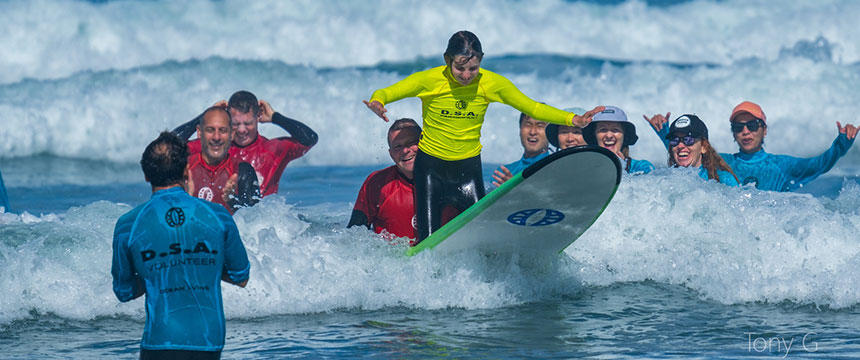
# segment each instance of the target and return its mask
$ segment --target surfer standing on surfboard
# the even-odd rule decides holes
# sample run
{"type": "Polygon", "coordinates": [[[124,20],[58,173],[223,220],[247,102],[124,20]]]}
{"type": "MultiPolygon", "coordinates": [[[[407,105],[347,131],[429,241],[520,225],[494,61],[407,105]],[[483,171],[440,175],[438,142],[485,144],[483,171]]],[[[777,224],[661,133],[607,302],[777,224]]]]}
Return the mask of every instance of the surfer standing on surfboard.
{"type": "Polygon", "coordinates": [[[480,42],[475,34],[464,30],[456,33],[450,38],[444,55],[445,65],[415,73],[388,87],[375,91],[365,105],[383,120],[388,121],[384,105],[408,97],[419,97],[422,101],[423,134],[419,142],[414,166],[417,243],[442,226],[442,209],[449,204],[462,212],[486,194],[482,176],[480,133],[487,107],[492,102],[500,102],[511,106],[535,119],[559,124],[584,126],[590,122],[595,113],[602,111],[604,107],[598,107],[581,115],[570,113],[535,101],[524,95],[507,79],[493,72],[479,68],[484,54],[480,42]]]}

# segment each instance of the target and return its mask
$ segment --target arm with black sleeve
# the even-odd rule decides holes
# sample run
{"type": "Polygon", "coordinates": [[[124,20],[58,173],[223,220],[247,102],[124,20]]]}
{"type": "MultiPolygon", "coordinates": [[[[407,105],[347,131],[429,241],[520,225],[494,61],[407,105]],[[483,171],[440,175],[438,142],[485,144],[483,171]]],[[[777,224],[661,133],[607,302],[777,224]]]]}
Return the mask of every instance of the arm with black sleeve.
{"type": "Polygon", "coordinates": [[[203,113],[202,113],[190,121],[176,127],[172,132],[173,133],[182,139],[187,141],[192,135],[196,132],[198,123],[202,119],[203,113]]]}
{"type": "Polygon", "coordinates": [[[318,140],[318,134],[302,122],[285,116],[277,112],[275,112],[272,117],[272,122],[287,131],[295,141],[309,148],[315,145],[318,140]]]}

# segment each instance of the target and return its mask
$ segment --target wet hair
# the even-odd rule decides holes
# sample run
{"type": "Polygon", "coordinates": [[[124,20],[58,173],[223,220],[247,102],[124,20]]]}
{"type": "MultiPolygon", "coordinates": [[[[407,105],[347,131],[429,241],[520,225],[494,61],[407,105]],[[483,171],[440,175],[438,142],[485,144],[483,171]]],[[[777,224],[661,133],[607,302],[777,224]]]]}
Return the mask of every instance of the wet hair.
{"type": "MultiPolygon", "coordinates": [[[[735,179],[735,180],[739,182],[737,176],[732,169],[712,146],[706,138],[701,138],[702,146],[705,151],[701,158],[702,165],[706,170],[708,175],[708,179],[712,179],[719,182],[720,179],[718,171],[720,170],[729,172],[735,179]]],[[[675,161],[672,151],[670,147],[669,152],[668,167],[677,167],[678,165],[675,161]]]]}
{"type": "Polygon", "coordinates": [[[154,187],[162,187],[177,184],[182,184],[184,181],[184,174],[189,154],[187,146],[187,142],[181,139],[176,135],[168,131],[164,131],[153,141],[145,148],[140,163],[145,176],[148,182],[154,187]]]}
{"type": "MultiPolygon", "coordinates": [[[[419,125],[414,119],[408,118],[402,118],[394,121],[388,130],[388,135],[395,131],[400,130],[411,127],[417,128],[419,136],[420,137],[422,129],[419,125]]],[[[389,146],[391,145],[389,140],[389,146]]]]}
{"type": "Polygon", "coordinates": [[[253,111],[253,116],[258,116],[260,113],[259,101],[255,95],[248,91],[242,90],[234,93],[228,101],[228,108],[236,110],[241,113],[246,113],[253,111]]]}
{"type": "Polygon", "coordinates": [[[214,111],[221,111],[225,113],[227,117],[228,121],[228,125],[232,123],[232,116],[231,116],[229,111],[223,107],[217,106],[213,106],[208,108],[204,111],[200,117],[200,120],[198,124],[198,127],[202,128],[206,118],[206,116],[209,112],[214,111]]]}
{"type": "Polygon", "coordinates": [[[466,30],[461,30],[452,35],[448,42],[448,45],[444,55],[446,63],[450,65],[455,56],[465,56],[465,63],[475,57],[481,60],[484,54],[482,51],[481,43],[475,34],[466,30]]]}

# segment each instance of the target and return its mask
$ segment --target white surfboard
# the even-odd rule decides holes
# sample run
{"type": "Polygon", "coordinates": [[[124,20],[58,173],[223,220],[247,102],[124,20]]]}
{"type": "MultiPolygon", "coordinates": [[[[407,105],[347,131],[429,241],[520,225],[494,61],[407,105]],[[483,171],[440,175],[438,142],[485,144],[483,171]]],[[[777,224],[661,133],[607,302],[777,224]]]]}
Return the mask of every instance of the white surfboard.
{"type": "Polygon", "coordinates": [[[558,151],[532,165],[503,184],[417,245],[407,250],[407,255],[411,256],[431,248],[436,252],[453,252],[466,250],[499,253],[520,253],[557,254],[571,244],[593,224],[609,203],[614,195],[621,178],[621,166],[617,157],[609,151],[600,147],[582,146],[558,151]]]}

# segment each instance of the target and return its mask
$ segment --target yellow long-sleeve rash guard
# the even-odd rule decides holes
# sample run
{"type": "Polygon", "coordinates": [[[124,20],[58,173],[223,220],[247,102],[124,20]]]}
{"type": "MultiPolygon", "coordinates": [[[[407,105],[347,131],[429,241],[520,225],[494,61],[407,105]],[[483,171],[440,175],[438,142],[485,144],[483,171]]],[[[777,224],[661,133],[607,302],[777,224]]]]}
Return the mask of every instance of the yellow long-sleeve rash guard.
{"type": "Polygon", "coordinates": [[[490,102],[500,102],[511,106],[535,119],[562,125],[571,125],[574,114],[534,101],[522,93],[505,77],[481,68],[479,74],[471,84],[464,86],[455,81],[447,65],[430,69],[415,73],[388,87],[377,90],[373,93],[370,101],[378,101],[384,105],[408,97],[419,97],[422,101],[423,132],[418,147],[422,152],[447,161],[460,160],[477,156],[481,153],[480,134],[487,108],[490,102]]]}

